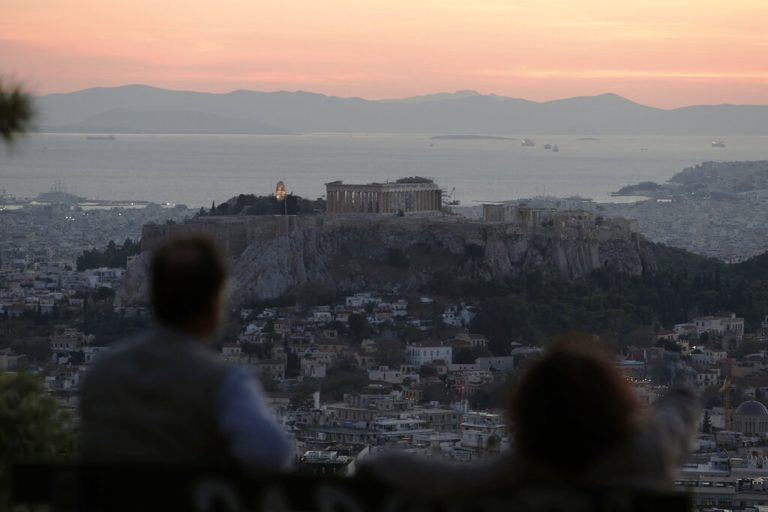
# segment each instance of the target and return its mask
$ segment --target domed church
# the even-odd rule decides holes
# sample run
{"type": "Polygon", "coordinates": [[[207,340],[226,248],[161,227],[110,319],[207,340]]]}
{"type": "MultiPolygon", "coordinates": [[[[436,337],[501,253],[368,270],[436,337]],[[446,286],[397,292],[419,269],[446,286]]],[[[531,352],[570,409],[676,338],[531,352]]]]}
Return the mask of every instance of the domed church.
{"type": "Polygon", "coordinates": [[[733,414],[733,430],[747,434],[764,434],[768,433],[768,410],[761,402],[750,400],[740,404],[733,414]]]}

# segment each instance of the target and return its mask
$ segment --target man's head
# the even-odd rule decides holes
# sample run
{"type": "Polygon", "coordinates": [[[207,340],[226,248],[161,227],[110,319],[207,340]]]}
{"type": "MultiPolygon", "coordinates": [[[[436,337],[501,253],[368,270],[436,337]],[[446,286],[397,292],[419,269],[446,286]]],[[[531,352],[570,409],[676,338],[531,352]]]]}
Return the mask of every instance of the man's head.
{"type": "Polygon", "coordinates": [[[508,408],[514,428],[515,446],[524,457],[567,475],[575,475],[606,455],[630,436],[635,425],[637,405],[632,389],[607,355],[594,341],[582,338],[577,340],[563,340],[550,349],[527,369],[513,393],[508,408]]]}
{"type": "Polygon", "coordinates": [[[211,239],[200,236],[187,236],[171,239],[156,249],[152,258],[151,273],[151,298],[156,319],[162,324],[173,328],[190,332],[203,338],[208,337],[215,333],[221,321],[222,309],[227,273],[225,261],[211,239]]]}

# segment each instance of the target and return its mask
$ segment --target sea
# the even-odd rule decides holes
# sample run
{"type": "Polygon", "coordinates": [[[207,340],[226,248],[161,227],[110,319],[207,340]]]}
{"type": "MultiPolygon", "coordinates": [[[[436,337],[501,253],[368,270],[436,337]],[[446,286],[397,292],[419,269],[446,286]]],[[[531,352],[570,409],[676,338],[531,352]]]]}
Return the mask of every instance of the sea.
{"type": "Polygon", "coordinates": [[[219,203],[239,194],[273,194],[277,181],[283,181],[288,192],[312,199],[325,196],[325,183],[340,180],[348,184],[393,181],[401,177],[420,176],[432,178],[449,194],[463,206],[537,196],[584,197],[600,202],[632,201],[637,198],[617,198],[610,195],[623,186],[644,181],[665,182],[682,169],[706,161],[768,160],[768,137],[730,137],[723,139],[725,147],[712,147],[712,138],[700,137],[537,135],[499,135],[506,139],[432,139],[430,135],[372,134],[233,135],[193,135],[115,134],[113,140],[88,138],[87,134],[56,134],[38,133],[29,135],[10,148],[0,150],[0,192],[27,199],[57,187],[89,199],[183,204],[194,208],[219,203]],[[536,140],[536,145],[528,148],[520,143],[522,137],[536,140]],[[558,153],[544,148],[545,144],[558,145],[558,153]]]}

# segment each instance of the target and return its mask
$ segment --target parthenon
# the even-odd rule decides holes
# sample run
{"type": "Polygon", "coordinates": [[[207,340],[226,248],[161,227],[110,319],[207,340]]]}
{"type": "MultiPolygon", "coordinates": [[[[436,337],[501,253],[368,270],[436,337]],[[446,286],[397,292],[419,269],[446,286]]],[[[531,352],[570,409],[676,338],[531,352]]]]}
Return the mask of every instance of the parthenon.
{"type": "Polygon", "coordinates": [[[388,213],[430,211],[440,211],[442,206],[442,192],[432,179],[418,177],[400,179],[392,183],[373,183],[361,185],[353,184],[343,184],[341,180],[326,184],[327,213],[388,213]]]}

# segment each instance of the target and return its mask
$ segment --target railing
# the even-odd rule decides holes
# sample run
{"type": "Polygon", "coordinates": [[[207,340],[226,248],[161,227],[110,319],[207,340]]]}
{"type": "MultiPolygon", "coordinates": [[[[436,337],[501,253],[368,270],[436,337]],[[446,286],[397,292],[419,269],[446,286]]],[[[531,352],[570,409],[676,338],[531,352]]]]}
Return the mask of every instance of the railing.
{"type": "Polygon", "coordinates": [[[679,492],[662,493],[612,488],[578,488],[563,486],[540,486],[521,488],[503,488],[470,495],[453,495],[444,499],[426,498],[394,488],[366,473],[349,478],[291,474],[244,475],[236,472],[197,468],[139,467],[89,467],[73,465],[27,465],[16,465],[12,472],[12,502],[18,505],[44,505],[57,512],[79,511],[83,510],[133,512],[189,510],[204,512],[223,511],[295,512],[304,511],[335,512],[574,512],[588,511],[631,512],[690,511],[692,506],[691,494],[679,492]]]}

